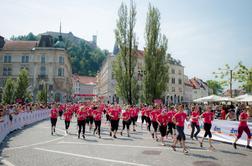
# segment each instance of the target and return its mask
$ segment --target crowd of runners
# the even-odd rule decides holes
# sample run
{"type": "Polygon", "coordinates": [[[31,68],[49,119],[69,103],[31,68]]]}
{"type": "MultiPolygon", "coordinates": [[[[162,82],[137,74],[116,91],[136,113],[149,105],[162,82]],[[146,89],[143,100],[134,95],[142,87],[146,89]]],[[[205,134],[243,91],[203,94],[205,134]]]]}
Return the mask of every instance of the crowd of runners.
{"type": "MultiPolygon", "coordinates": [[[[197,104],[192,106],[190,114],[186,113],[184,105],[177,105],[169,107],[159,104],[152,106],[141,105],[140,107],[128,105],[122,108],[117,104],[113,105],[96,102],[85,102],[87,103],[65,104],[59,104],[61,105],[53,104],[51,111],[51,134],[55,134],[55,129],[58,117],[65,121],[65,128],[66,134],[68,134],[71,122],[76,118],[78,127],[77,135],[80,140],[81,136],[84,140],[86,136],[85,132],[87,126],[93,133],[93,135],[97,135],[98,138],[101,138],[101,121],[105,121],[106,124],[109,124],[110,136],[116,139],[118,134],[123,135],[126,128],[127,137],[130,137],[130,131],[132,128],[132,133],[137,132],[136,127],[139,114],[141,118],[140,124],[142,129],[146,129],[154,140],[159,141],[165,146],[164,140],[170,137],[173,143],[170,145],[175,152],[176,150],[176,144],[179,143],[182,147],[185,154],[189,152],[185,143],[186,137],[184,131],[184,127],[185,121],[190,121],[192,130],[191,133],[190,138],[199,142],[199,146],[203,147],[204,139],[208,137],[209,147],[210,150],[214,150],[212,143],[212,139],[211,127],[215,114],[212,110],[212,106],[206,105],[202,112],[197,104]],[[200,118],[204,123],[204,129],[205,133],[203,137],[199,140],[198,135],[201,129],[199,123],[200,118]],[[123,124],[119,131],[119,123],[123,124]]],[[[235,149],[237,148],[236,143],[244,131],[247,135],[247,148],[251,150],[250,144],[251,134],[247,122],[249,118],[246,107],[241,107],[242,111],[239,116],[238,134],[233,145],[235,149]]]]}

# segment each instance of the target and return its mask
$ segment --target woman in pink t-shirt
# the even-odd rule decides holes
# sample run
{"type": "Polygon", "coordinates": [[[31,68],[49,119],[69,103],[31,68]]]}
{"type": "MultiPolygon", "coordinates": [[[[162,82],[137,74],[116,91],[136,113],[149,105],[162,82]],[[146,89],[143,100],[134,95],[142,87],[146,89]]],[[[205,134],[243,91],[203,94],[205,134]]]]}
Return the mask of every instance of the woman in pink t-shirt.
{"type": "Polygon", "coordinates": [[[209,148],[210,150],[214,150],[214,146],[213,148],[211,141],[212,143],[212,132],[211,134],[212,121],[214,118],[214,114],[215,113],[211,112],[211,108],[210,106],[206,106],[206,111],[202,114],[201,114],[200,118],[204,118],[203,123],[204,121],[204,127],[205,133],[203,138],[202,136],[202,139],[200,143],[200,147],[203,147],[203,143],[204,139],[208,136],[209,137],[208,140],[210,146],[209,148]]]}
{"type": "Polygon", "coordinates": [[[57,106],[58,105],[54,104],[52,109],[50,113],[51,123],[51,134],[52,136],[54,132],[55,134],[55,130],[57,121],[58,113],[57,106]]]}
{"type": "Polygon", "coordinates": [[[179,105],[178,110],[178,112],[173,116],[173,120],[176,125],[176,130],[177,128],[178,135],[173,145],[172,146],[173,150],[176,151],[176,149],[175,148],[178,141],[182,141],[181,142],[183,148],[183,151],[186,155],[188,152],[185,146],[185,139],[186,139],[184,131],[184,123],[187,118],[187,114],[184,111],[184,107],[183,105],[179,105]]]}
{"type": "Polygon", "coordinates": [[[250,145],[251,133],[247,123],[249,116],[247,112],[248,109],[249,111],[249,107],[247,110],[247,108],[243,108],[243,112],[240,114],[239,118],[240,124],[239,122],[238,133],[237,138],[235,140],[233,145],[235,149],[237,148],[236,145],[236,143],[241,136],[243,132],[244,131],[247,135],[247,144],[246,148],[251,149],[250,145]]]}
{"type": "Polygon", "coordinates": [[[197,141],[198,139],[197,135],[198,135],[200,131],[199,122],[199,118],[200,114],[199,112],[199,108],[198,106],[194,106],[193,108],[192,106],[191,121],[191,126],[192,130],[191,133],[191,138],[193,141],[193,136],[197,141]],[[196,127],[197,130],[195,134],[194,132],[196,127]]]}

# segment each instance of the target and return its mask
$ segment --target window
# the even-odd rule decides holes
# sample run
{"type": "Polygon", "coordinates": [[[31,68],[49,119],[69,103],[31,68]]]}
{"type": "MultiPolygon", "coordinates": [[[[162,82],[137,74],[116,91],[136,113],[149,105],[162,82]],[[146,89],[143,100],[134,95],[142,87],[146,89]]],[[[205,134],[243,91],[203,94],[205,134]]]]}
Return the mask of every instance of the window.
{"type": "Polygon", "coordinates": [[[41,58],[41,63],[45,63],[45,55],[42,55],[41,58]]]}
{"type": "Polygon", "coordinates": [[[46,70],[45,66],[41,66],[40,69],[40,75],[46,75],[46,70]]]}
{"type": "Polygon", "coordinates": [[[59,62],[60,64],[64,64],[64,57],[60,56],[59,58],[59,62]]]}
{"type": "Polygon", "coordinates": [[[3,70],[3,75],[6,76],[10,76],[12,71],[13,70],[9,67],[4,67],[3,70]]]}
{"type": "Polygon", "coordinates": [[[172,68],[172,74],[175,74],[175,69],[172,68]]]}
{"type": "Polygon", "coordinates": [[[175,92],[175,87],[172,87],[172,92],[175,92]]]}
{"type": "Polygon", "coordinates": [[[4,58],[4,63],[11,63],[11,56],[9,55],[5,55],[4,58]]]}
{"type": "Polygon", "coordinates": [[[180,75],[182,74],[180,69],[178,72],[179,76],[180,75]]]}
{"type": "Polygon", "coordinates": [[[58,68],[58,76],[64,76],[64,68],[58,68]]]}
{"type": "Polygon", "coordinates": [[[179,92],[182,92],[182,88],[180,86],[179,88],[179,92]]]}
{"type": "Polygon", "coordinates": [[[172,78],[172,84],[175,84],[175,78],[172,78]]]}
{"type": "Polygon", "coordinates": [[[22,56],[22,63],[29,63],[29,56],[22,56]]]}
{"type": "Polygon", "coordinates": [[[178,79],[179,84],[181,85],[182,83],[182,79],[178,79]]]}

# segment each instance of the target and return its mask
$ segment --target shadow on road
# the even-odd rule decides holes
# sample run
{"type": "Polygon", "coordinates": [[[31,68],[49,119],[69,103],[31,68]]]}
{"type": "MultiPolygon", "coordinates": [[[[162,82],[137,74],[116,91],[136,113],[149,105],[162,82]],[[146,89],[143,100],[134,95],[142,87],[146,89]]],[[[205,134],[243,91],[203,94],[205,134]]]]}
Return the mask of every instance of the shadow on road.
{"type": "Polygon", "coordinates": [[[224,150],[218,150],[221,152],[226,154],[239,155],[243,156],[247,156],[248,155],[238,152],[236,152],[224,150]]]}
{"type": "Polygon", "coordinates": [[[218,160],[218,159],[212,156],[207,155],[197,154],[189,153],[188,156],[199,158],[203,159],[207,159],[218,160]]]}

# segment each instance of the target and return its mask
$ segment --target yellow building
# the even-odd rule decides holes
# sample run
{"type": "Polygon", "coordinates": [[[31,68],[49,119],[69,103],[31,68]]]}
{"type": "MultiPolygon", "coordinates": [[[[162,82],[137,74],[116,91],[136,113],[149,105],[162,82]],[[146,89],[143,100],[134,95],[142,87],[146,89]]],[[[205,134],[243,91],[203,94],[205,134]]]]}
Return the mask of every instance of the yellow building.
{"type": "Polygon", "coordinates": [[[47,87],[48,95],[48,101],[58,101],[63,102],[67,100],[67,98],[71,96],[72,82],[72,71],[70,62],[69,57],[64,47],[64,43],[60,34],[59,39],[55,45],[51,36],[47,35],[42,35],[40,41],[14,41],[4,40],[4,38],[0,36],[0,87],[4,87],[4,82],[7,77],[17,78],[20,70],[24,68],[28,70],[30,82],[29,90],[32,91],[33,99],[35,99],[37,92],[45,86],[47,87]]]}

